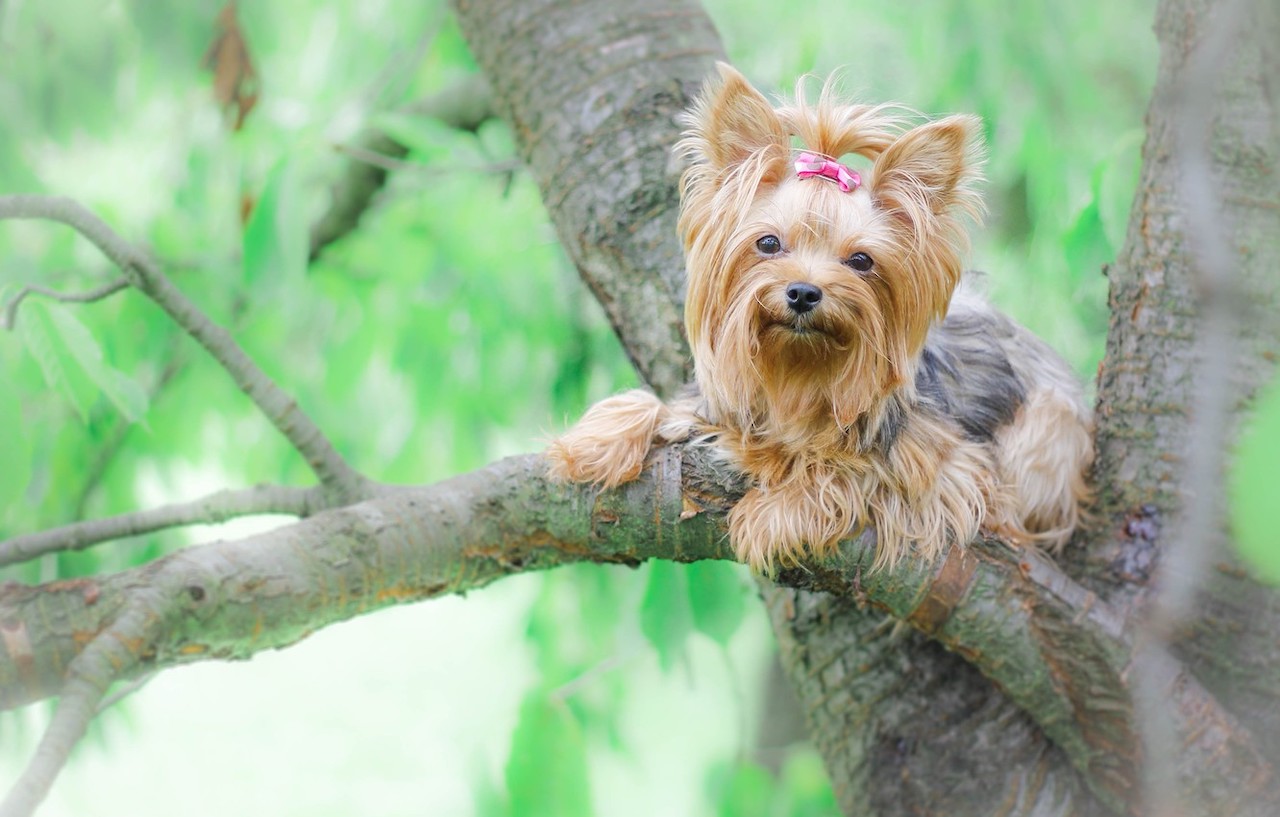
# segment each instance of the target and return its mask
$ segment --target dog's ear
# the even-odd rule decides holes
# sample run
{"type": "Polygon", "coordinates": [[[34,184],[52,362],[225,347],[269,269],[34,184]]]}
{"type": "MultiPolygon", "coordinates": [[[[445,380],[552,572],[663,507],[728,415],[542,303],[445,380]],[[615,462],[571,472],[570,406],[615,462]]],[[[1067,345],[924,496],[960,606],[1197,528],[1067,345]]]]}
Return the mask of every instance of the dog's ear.
{"type": "Polygon", "coordinates": [[[919,229],[936,217],[957,209],[969,212],[975,218],[980,215],[981,202],[973,187],[979,178],[980,156],[975,145],[981,122],[976,117],[956,115],[914,128],[901,136],[878,156],[874,164],[870,188],[878,206],[905,217],[919,229]]]}
{"type": "Polygon", "coordinates": [[[787,153],[788,140],[777,114],[763,95],[748,83],[744,76],[728,64],[717,63],[718,74],[707,81],[698,99],[685,120],[689,127],[684,145],[686,151],[718,172],[733,168],[756,155],[768,165],[778,165],[778,173],[787,153]]]}

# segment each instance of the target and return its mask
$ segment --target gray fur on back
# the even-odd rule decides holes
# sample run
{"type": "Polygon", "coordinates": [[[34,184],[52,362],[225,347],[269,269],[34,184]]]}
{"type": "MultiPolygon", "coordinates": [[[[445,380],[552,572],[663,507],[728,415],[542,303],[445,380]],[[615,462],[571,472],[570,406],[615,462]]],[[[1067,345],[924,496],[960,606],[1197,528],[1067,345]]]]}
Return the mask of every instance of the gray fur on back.
{"type": "Polygon", "coordinates": [[[1012,421],[1027,396],[1027,385],[1017,375],[1009,359],[1008,350],[1022,330],[1008,318],[980,302],[972,303],[966,299],[963,303],[955,304],[941,323],[931,330],[922,353],[916,377],[917,399],[923,408],[931,408],[957,422],[969,438],[978,441],[990,441],[1000,427],[1012,421]]]}

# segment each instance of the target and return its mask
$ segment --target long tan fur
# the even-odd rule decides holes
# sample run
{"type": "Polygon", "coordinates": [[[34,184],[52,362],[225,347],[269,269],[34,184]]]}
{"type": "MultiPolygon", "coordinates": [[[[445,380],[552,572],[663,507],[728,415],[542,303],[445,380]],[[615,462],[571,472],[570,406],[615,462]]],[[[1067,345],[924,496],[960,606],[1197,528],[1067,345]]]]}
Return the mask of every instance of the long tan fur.
{"type": "Polygon", "coordinates": [[[976,118],[958,115],[908,128],[900,109],[843,103],[829,82],[815,104],[798,99],[776,109],[737,72],[723,64],[687,117],[688,131],[675,150],[686,160],[679,225],[689,269],[685,320],[700,394],[667,406],[645,392],[630,392],[600,403],[548,450],[555,476],[611,486],[635,478],[654,439],[677,439],[698,427],[755,485],[729,515],[730,537],[741,560],[764,572],[831,549],[840,538],[867,525],[877,529],[877,565],[893,564],[910,553],[929,560],[951,542],[964,544],[984,525],[1019,541],[1061,543],[1076,525],[1091,453],[1089,412],[1063,363],[982,302],[953,308],[971,223],[981,216],[976,118]],[[792,169],[795,139],[801,149],[857,166],[863,183],[849,193],[824,179],[800,178],[792,169]],[[797,285],[818,293],[820,301],[801,310],[794,305],[797,285]]]}

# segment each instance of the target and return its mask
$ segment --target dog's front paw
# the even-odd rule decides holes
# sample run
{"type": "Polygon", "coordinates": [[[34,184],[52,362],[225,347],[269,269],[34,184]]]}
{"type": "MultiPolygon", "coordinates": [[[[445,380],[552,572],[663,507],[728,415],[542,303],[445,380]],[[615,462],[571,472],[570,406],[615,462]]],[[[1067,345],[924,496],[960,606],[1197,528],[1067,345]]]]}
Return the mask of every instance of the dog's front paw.
{"type": "Polygon", "coordinates": [[[570,482],[593,483],[609,488],[634,479],[640,474],[657,429],[667,416],[668,408],[653,394],[640,390],[634,390],[604,400],[591,407],[581,420],[565,434],[551,441],[546,451],[551,478],[570,482]]]}
{"type": "Polygon", "coordinates": [[[636,478],[641,472],[649,444],[640,446],[616,440],[603,440],[588,438],[575,434],[572,430],[549,443],[546,453],[549,475],[557,481],[581,483],[594,483],[606,488],[611,488],[636,478]]]}
{"type": "Polygon", "coordinates": [[[854,522],[853,509],[844,497],[838,497],[839,501],[820,502],[800,487],[792,485],[768,490],[753,487],[728,514],[730,541],[739,560],[760,574],[773,575],[777,568],[796,566],[807,552],[819,557],[827,554],[850,529],[854,522]]]}

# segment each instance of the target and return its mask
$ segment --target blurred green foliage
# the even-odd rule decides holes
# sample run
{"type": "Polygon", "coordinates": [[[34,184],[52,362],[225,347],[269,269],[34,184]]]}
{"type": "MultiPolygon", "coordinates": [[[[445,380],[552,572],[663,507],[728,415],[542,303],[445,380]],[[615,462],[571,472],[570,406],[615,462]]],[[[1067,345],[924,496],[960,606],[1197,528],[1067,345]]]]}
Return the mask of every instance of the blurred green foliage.
{"type": "MultiPolygon", "coordinates": [[[[512,138],[497,121],[466,134],[404,113],[403,106],[475,70],[455,25],[437,3],[314,4],[295,0],[240,4],[238,20],[254,66],[256,103],[235,131],[236,112],[218,105],[204,57],[219,34],[219,3],[172,4],[125,0],[47,0],[0,5],[0,191],[72,195],[102,215],[119,233],[153,253],[169,276],[308,410],[350,462],[378,480],[425,483],[538,444],[592,401],[636,382],[606,322],[559,249],[531,181],[510,169],[512,138]],[[307,264],[307,231],[327,206],[330,187],[352,160],[339,151],[370,124],[384,128],[411,151],[355,232],[307,264]]],[[[802,74],[842,70],[847,87],[869,100],[896,100],[929,113],[974,111],[986,121],[989,221],[972,254],[996,300],[1058,347],[1086,375],[1098,364],[1106,322],[1106,289],[1100,270],[1123,242],[1138,165],[1143,113],[1155,69],[1152,3],[799,3],[780,8],[763,0],[710,0],[731,57],[760,86],[786,92],[802,74]]],[[[16,332],[0,334],[0,537],[259,482],[310,483],[305,466],[210,360],[144,299],[128,290],[93,304],[58,305],[32,295],[19,310],[16,332]]],[[[527,621],[528,644],[540,681],[524,698],[502,784],[481,780],[476,813],[511,815],[608,813],[589,785],[594,751],[629,752],[617,720],[629,697],[620,634],[641,633],[666,667],[679,667],[689,639],[769,638],[761,622],[742,634],[750,585],[735,566],[661,564],[630,572],[580,568],[548,574],[527,621]]],[[[745,758],[728,757],[705,774],[706,788],[687,812],[733,817],[829,814],[835,805],[815,754],[797,747],[775,773],[745,758]]],[[[117,274],[90,246],[54,224],[0,224],[0,307],[28,283],[78,293],[102,285],[117,274]]],[[[0,570],[0,579],[42,580],[127,567],[186,543],[178,532],[0,570]]],[[[745,721],[769,702],[745,696],[745,721]]]]}
{"type": "Polygon", "coordinates": [[[1254,406],[1254,412],[1237,445],[1229,489],[1231,500],[1231,518],[1238,552],[1258,578],[1280,586],[1280,519],[1280,482],[1276,478],[1276,464],[1280,462],[1280,377],[1259,393],[1254,406]]]}

